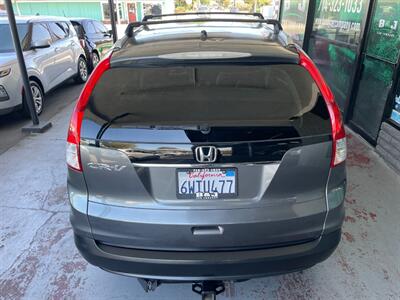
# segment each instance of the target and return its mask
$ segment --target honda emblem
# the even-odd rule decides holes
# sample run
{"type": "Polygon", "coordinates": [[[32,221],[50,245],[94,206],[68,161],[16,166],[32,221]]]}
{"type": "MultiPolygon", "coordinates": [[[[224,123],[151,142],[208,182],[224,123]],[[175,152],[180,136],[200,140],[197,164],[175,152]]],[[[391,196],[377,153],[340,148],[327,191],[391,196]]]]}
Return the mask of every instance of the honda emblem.
{"type": "Polygon", "coordinates": [[[214,146],[200,146],[195,148],[195,157],[198,162],[203,163],[214,163],[217,159],[217,148],[214,146]]]}

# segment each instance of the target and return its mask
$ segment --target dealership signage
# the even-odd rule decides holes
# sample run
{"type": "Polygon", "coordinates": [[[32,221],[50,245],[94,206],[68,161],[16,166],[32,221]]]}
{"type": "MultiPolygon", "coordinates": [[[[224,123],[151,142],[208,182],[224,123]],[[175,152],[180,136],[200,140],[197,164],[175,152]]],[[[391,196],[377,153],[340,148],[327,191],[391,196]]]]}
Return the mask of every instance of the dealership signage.
{"type": "Polygon", "coordinates": [[[384,59],[394,64],[396,64],[399,58],[400,46],[400,0],[386,0],[384,1],[380,0],[374,15],[370,32],[370,41],[367,53],[384,59]]]}
{"type": "Polygon", "coordinates": [[[362,10],[363,2],[363,0],[324,0],[320,1],[318,9],[325,12],[336,13],[336,12],[341,13],[339,12],[350,13],[356,13],[360,14],[362,10]]]}
{"type": "Polygon", "coordinates": [[[318,27],[323,27],[331,29],[336,29],[342,31],[349,31],[357,33],[361,32],[361,23],[364,13],[367,2],[366,0],[318,0],[317,3],[316,17],[315,20],[314,25],[318,27]]]}

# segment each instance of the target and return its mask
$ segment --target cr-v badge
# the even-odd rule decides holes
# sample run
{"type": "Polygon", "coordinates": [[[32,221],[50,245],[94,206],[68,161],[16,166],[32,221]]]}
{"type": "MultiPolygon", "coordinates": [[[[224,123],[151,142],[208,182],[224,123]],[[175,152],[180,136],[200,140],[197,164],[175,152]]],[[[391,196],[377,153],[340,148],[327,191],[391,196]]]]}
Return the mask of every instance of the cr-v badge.
{"type": "Polygon", "coordinates": [[[116,171],[118,172],[123,170],[127,166],[121,165],[115,164],[117,165],[112,165],[104,163],[98,163],[90,162],[87,164],[89,168],[102,170],[111,171],[116,171]]]}

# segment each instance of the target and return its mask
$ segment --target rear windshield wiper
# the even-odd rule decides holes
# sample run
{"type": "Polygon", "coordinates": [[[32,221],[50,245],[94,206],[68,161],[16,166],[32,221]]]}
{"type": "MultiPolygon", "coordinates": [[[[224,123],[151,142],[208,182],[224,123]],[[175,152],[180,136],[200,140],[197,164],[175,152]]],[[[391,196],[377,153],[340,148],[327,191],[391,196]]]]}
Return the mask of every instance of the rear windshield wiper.
{"type": "Polygon", "coordinates": [[[129,113],[125,113],[114,117],[110,120],[104,123],[103,124],[100,128],[96,136],[96,146],[100,146],[98,144],[98,142],[102,137],[106,130],[111,126],[113,122],[117,120],[125,117],[131,114],[129,113]]]}

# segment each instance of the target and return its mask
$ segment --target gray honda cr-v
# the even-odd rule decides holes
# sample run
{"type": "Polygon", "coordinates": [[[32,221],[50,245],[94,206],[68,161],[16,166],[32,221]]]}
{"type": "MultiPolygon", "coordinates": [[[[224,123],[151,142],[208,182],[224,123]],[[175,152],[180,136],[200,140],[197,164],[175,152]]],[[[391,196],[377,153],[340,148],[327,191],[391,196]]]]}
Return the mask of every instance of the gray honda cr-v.
{"type": "Polygon", "coordinates": [[[198,292],[216,282],[241,280],[301,270],[323,261],[334,251],[340,240],[344,212],[346,140],[340,113],[329,88],[310,58],[301,49],[287,41],[279,22],[263,19],[257,15],[237,18],[199,15],[182,17],[151,17],[128,26],[125,37],[120,40],[110,55],[100,62],[85,86],[71,118],[67,142],[68,187],[71,206],[71,222],[74,230],[76,246],[87,261],[108,271],[141,278],[148,288],[165,281],[194,281],[194,290],[198,292]]]}

